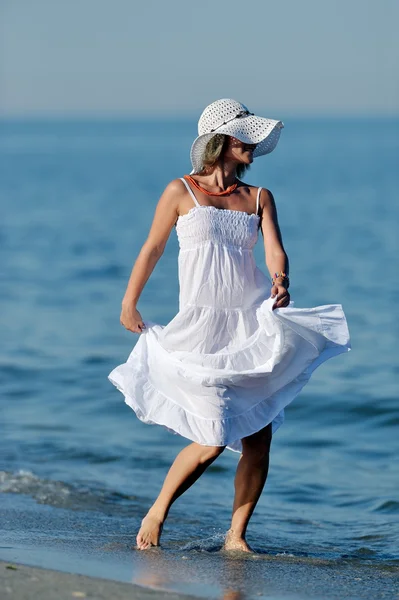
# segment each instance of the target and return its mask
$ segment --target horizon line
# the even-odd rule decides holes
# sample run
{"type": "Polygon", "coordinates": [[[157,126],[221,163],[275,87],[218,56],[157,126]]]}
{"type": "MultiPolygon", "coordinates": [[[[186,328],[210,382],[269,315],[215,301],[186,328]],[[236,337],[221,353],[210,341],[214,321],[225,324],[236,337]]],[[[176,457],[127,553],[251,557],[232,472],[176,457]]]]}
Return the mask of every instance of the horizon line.
{"type": "MultiPolygon", "coordinates": [[[[4,121],[20,120],[32,121],[47,120],[101,120],[105,121],[116,120],[197,120],[199,116],[198,111],[182,112],[160,112],[138,111],[63,111],[56,110],[48,111],[12,112],[2,112],[0,109],[0,120],[4,121]]],[[[267,114],[280,113],[279,120],[290,119],[318,119],[329,118],[333,119],[342,118],[373,118],[390,119],[399,118],[399,112],[361,111],[318,112],[312,111],[299,111],[295,112],[287,111],[277,111],[269,110],[267,114]]]]}

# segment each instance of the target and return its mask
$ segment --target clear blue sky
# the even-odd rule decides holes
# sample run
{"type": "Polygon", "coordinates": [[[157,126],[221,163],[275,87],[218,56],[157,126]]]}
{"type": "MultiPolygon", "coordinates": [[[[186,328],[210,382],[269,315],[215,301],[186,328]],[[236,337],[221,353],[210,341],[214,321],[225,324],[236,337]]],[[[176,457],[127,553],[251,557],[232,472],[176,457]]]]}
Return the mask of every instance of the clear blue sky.
{"type": "Polygon", "coordinates": [[[255,110],[262,110],[277,118],[279,114],[399,114],[399,2],[395,0],[205,0],[193,2],[189,0],[6,0],[0,0],[0,115],[59,114],[188,114],[197,114],[207,104],[220,97],[234,97],[255,110]]]}

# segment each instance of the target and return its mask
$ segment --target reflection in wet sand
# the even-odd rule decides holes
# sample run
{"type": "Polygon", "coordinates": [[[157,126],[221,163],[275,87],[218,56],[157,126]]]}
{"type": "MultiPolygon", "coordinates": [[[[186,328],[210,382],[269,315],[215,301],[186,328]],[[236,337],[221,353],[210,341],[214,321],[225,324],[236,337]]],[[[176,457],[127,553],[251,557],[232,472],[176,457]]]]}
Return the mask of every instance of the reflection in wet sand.
{"type": "Polygon", "coordinates": [[[247,553],[237,552],[233,553],[204,551],[199,553],[195,551],[191,554],[172,554],[166,553],[158,548],[154,548],[135,556],[135,571],[132,579],[132,583],[159,590],[190,593],[220,600],[245,600],[250,597],[246,592],[248,587],[250,571],[246,564],[247,553]]]}

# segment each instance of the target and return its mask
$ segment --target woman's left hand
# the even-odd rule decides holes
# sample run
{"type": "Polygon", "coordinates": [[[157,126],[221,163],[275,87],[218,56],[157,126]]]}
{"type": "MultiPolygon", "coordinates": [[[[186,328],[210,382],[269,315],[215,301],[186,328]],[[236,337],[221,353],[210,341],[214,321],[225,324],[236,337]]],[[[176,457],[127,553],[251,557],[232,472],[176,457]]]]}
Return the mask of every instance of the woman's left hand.
{"type": "Polygon", "coordinates": [[[290,295],[287,289],[282,285],[274,284],[271,289],[271,297],[276,296],[272,309],[285,307],[289,305],[290,301],[290,295]]]}

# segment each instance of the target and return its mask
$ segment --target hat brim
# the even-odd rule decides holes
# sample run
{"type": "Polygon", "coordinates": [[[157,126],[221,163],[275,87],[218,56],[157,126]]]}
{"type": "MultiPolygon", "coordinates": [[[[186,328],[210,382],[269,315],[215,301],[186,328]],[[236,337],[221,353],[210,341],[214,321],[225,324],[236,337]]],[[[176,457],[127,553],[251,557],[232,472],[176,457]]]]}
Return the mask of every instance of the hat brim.
{"type": "Polygon", "coordinates": [[[245,143],[257,145],[253,154],[253,158],[273,152],[279,140],[281,131],[284,127],[284,123],[281,121],[250,115],[227,123],[218,128],[215,132],[207,133],[198,136],[193,143],[190,152],[190,157],[193,169],[190,174],[201,172],[203,166],[202,161],[203,155],[207,144],[212,137],[218,134],[225,134],[236,138],[245,143]]]}

